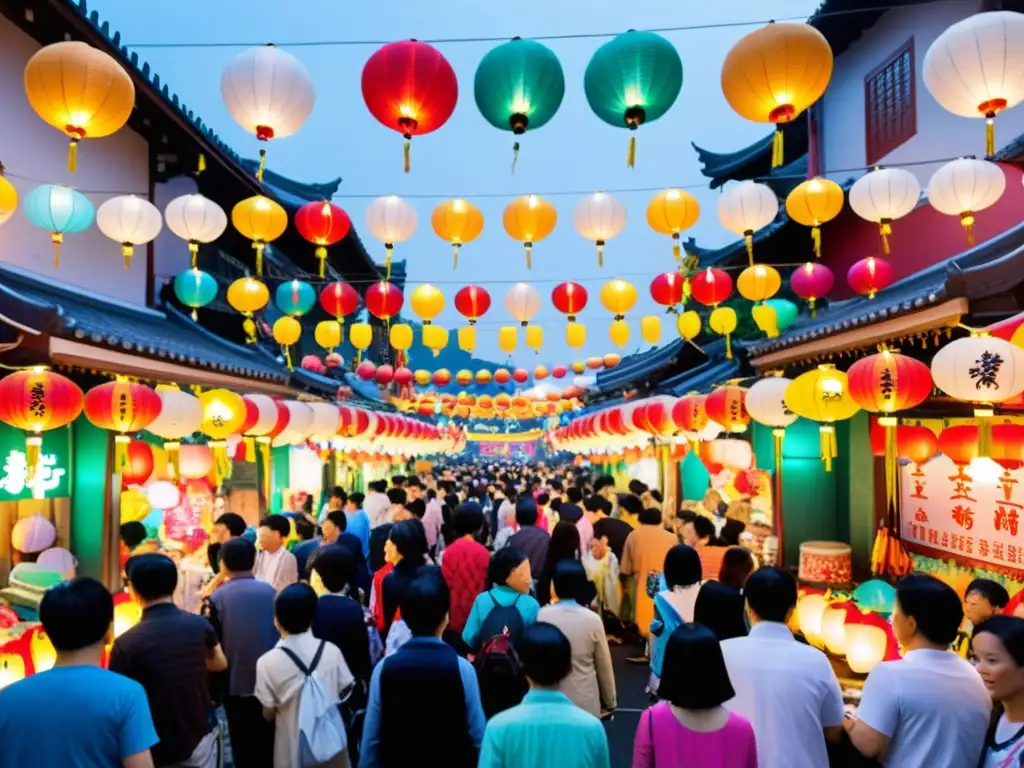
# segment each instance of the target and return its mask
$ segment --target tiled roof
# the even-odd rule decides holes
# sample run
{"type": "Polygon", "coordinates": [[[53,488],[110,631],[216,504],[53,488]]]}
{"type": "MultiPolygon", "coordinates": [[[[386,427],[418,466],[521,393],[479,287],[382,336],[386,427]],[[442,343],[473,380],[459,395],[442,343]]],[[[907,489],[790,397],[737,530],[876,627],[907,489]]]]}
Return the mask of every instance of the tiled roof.
{"type": "Polygon", "coordinates": [[[659,386],[658,391],[680,397],[691,391],[705,392],[727,380],[736,377],[740,372],[741,364],[738,358],[729,359],[720,357],[710,360],[704,364],[665,381],[659,386]]]}
{"type": "MultiPolygon", "coordinates": [[[[715,152],[701,147],[694,143],[693,146],[702,165],[701,173],[711,179],[710,186],[714,190],[730,180],[740,180],[764,177],[774,174],[783,175],[784,168],[772,169],[771,164],[772,147],[774,134],[774,130],[766,136],[742,149],[731,152],[715,152]]],[[[783,126],[784,146],[784,158],[798,158],[808,153],[808,142],[807,115],[805,111],[791,123],[783,126]]]]}
{"type": "MultiPolygon", "coordinates": [[[[297,208],[308,202],[315,201],[329,200],[338,192],[342,179],[339,177],[329,182],[317,183],[304,183],[296,181],[276,173],[269,169],[265,169],[263,177],[263,185],[265,192],[286,207],[297,208]]],[[[240,159],[241,166],[255,175],[259,167],[259,161],[251,159],[240,159]]]]}

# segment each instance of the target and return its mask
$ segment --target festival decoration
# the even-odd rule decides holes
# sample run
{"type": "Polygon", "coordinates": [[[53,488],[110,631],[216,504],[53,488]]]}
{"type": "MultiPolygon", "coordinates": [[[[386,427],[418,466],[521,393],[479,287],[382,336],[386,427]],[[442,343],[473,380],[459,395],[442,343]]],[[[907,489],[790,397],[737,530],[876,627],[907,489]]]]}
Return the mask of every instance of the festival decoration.
{"type": "Polygon", "coordinates": [[[772,168],[782,166],[784,162],[782,125],[794,120],[824,94],[832,74],[833,54],[830,45],[822,33],[807,23],[773,22],[744,36],[729,50],[723,63],[721,78],[722,91],[733,110],[742,117],[754,122],[775,124],[776,129],[773,141],[772,168]]]}
{"type": "Polygon", "coordinates": [[[440,369],[435,371],[433,375],[432,380],[435,386],[442,387],[447,386],[451,381],[451,373],[446,369],[440,369]]]}
{"type": "Polygon", "coordinates": [[[487,312],[491,304],[491,298],[486,289],[476,285],[463,286],[457,293],[454,300],[456,310],[468,320],[470,325],[475,325],[476,321],[487,312]]]}
{"type": "Polygon", "coordinates": [[[77,144],[81,139],[107,137],[122,128],[130,117],[135,104],[135,89],[130,76],[112,56],[83,42],[63,41],[44,46],[29,59],[24,72],[24,85],[29,104],[41,119],[69,137],[68,172],[76,172],[77,144]]]}
{"type": "Polygon", "coordinates": [[[414,338],[412,329],[410,325],[402,323],[397,323],[390,326],[388,333],[390,343],[393,348],[401,352],[407,351],[412,346],[414,338]]]}
{"type": "Polygon", "coordinates": [[[539,294],[533,286],[527,283],[520,282],[513,285],[507,292],[505,296],[505,307],[509,314],[524,327],[528,325],[530,320],[534,317],[541,307],[541,299],[539,294]]]}
{"type": "Polygon", "coordinates": [[[218,291],[217,281],[211,275],[196,268],[190,268],[178,274],[175,278],[173,284],[173,289],[178,300],[185,306],[191,309],[191,316],[193,320],[198,320],[198,309],[207,306],[215,299],[218,291]]]}
{"type": "Polygon", "coordinates": [[[229,285],[226,296],[229,305],[244,316],[243,327],[248,345],[256,342],[256,327],[253,317],[254,313],[261,310],[268,304],[270,297],[269,289],[261,280],[251,277],[244,277],[236,280],[229,285]]]}
{"type": "Polygon", "coordinates": [[[56,540],[56,528],[52,522],[37,511],[20,519],[14,524],[10,534],[10,544],[13,549],[26,554],[32,554],[41,552],[52,546],[56,540]]]}
{"type": "Polygon", "coordinates": [[[846,660],[851,670],[858,674],[868,674],[880,663],[884,660],[890,643],[888,634],[884,628],[874,623],[866,623],[864,614],[857,612],[851,607],[847,607],[844,631],[844,645],[846,660]]]}
{"type": "Polygon", "coordinates": [[[733,281],[729,274],[723,270],[709,267],[696,274],[690,281],[690,288],[693,299],[705,306],[716,307],[721,303],[728,299],[732,291],[733,281]]]}
{"type": "Polygon", "coordinates": [[[632,284],[617,278],[607,282],[602,288],[600,296],[602,304],[606,310],[612,313],[616,322],[624,319],[625,314],[635,306],[637,299],[637,291],[632,284]]]}
{"type": "Polygon", "coordinates": [[[237,432],[241,433],[245,450],[245,460],[250,463],[255,463],[258,450],[263,466],[264,495],[269,493],[271,452],[271,440],[269,436],[282,418],[282,412],[287,415],[275,400],[265,395],[251,394],[242,397],[245,408],[245,417],[237,432]]]}
{"type": "Polygon", "coordinates": [[[794,270],[790,277],[790,287],[796,295],[808,302],[808,306],[812,317],[816,314],[816,303],[818,299],[825,297],[834,285],[834,276],[830,268],[819,262],[807,262],[794,270]]]}
{"type": "Polygon", "coordinates": [[[279,284],[275,291],[274,298],[275,305],[283,314],[294,317],[302,316],[311,310],[317,302],[317,293],[310,284],[293,278],[293,280],[279,284]]]}
{"type": "Polygon", "coordinates": [[[802,182],[787,195],[785,203],[786,212],[791,219],[804,226],[810,227],[813,247],[815,257],[821,257],[821,227],[836,218],[842,210],[844,202],[844,194],[842,188],[832,180],[817,176],[802,182]]]}
{"type": "Polygon", "coordinates": [[[432,353],[435,357],[439,355],[441,350],[447,346],[449,341],[449,333],[447,329],[431,324],[425,324],[422,329],[422,335],[423,345],[432,351],[432,353]]]}
{"type": "Polygon", "coordinates": [[[559,312],[566,314],[570,322],[574,322],[577,316],[586,306],[588,298],[588,292],[581,284],[571,281],[567,281],[557,285],[552,291],[551,297],[552,303],[559,312]]]}
{"type": "Polygon", "coordinates": [[[149,502],[147,495],[143,490],[136,488],[129,488],[121,491],[120,504],[120,523],[141,522],[152,512],[152,506],[149,502]]]}
{"type": "MultiPolygon", "coordinates": [[[[770,376],[757,380],[746,392],[744,404],[751,420],[768,427],[772,428],[774,464],[773,482],[776,499],[781,500],[783,463],[783,444],[786,428],[795,422],[799,416],[786,405],[785,394],[792,381],[784,376],[770,376]]],[[[780,535],[782,530],[780,509],[776,509],[776,534],[780,535]]]]}
{"type": "Polygon", "coordinates": [[[725,337],[726,345],[726,359],[732,359],[731,340],[731,335],[736,329],[738,325],[738,319],[735,311],[730,307],[716,307],[709,316],[708,321],[709,328],[716,333],[725,337]]]}
{"type": "Polygon", "coordinates": [[[364,381],[372,381],[376,374],[376,370],[377,366],[371,361],[367,360],[360,363],[357,367],[355,372],[358,378],[364,381]]]}
{"type": "Polygon", "coordinates": [[[410,144],[412,137],[432,132],[446,123],[455,109],[458,96],[458,85],[455,73],[447,59],[433,46],[417,40],[391,42],[377,50],[366,63],[362,72],[361,83],[363,98],[370,112],[381,123],[404,137],[404,170],[408,173],[410,169],[410,144]]]}
{"type": "MultiPolygon", "coordinates": [[[[209,444],[182,444],[180,452],[180,479],[185,480],[198,480],[207,478],[215,469],[213,451],[209,444]]],[[[188,493],[182,493],[174,506],[181,502],[181,500],[187,498],[188,493]]]]}
{"type": "Polygon", "coordinates": [[[295,214],[294,223],[297,230],[304,239],[316,246],[315,255],[318,260],[318,275],[321,279],[325,277],[328,252],[327,247],[343,240],[351,230],[351,219],[343,209],[327,200],[309,202],[299,207],[295,214]]]}
{"type": "Polygon", "coordinates": [[[788,330],[795,322],[799,313],[798,307],[792,302],[786,299],[772,298],[763,303],[765,306],[769,307],[774,311],[777,329],[781,332],[788,330]]]}
{"type": "MultiPolygon", "coordinates": [[[[591,108],[599,118],[610,125],[636,131],[640,125],[657,120],[671,108],[681,90],[683,74],[682,62],[674,46],[666,39],[652,32],[630,30],[605,43],[594,53],[585,70],[584,87],[587,100],[591,108]]],[[[630,135],[627,165],[632,168],[635,163],[635,136],[630,135]]]]}
{"type": "Polygon", "coordinates": [[[628,323],[623,319],[616,319],[611,324],[609,330],[609,336],[613,344],[619,347],[624,347],[629,341],[631,333],[628,323]]]}
{"type": "Polygon", "coordinates": [[[745,406],[745,401],[747,390],[741,387],[732,385],[718,387],[708,394],[704,402],[705,411],[709,419],[721,424],[726,431],[732,433],[743,433],[751,421],[745,406]]]}
{"type": "Polygon", "coordinates": [[[291,346],[297,343],[301,337],[302,329],[302,324],[289,314],[276,320],[272,327],[272,334],[275,341],[281,346],[286,365],[289,370],[293,370],[293,366],[291,356],[291,346]]]}
{"type": "MultiPolygon", "coordinates": [[[[127,446],[125,463],[121,468],[123,489],[133,485],[142,485],[147,482],[157,468],[153,447],[141,440],[131,439],[127,446]]],[[[162,406],[162,402],[154,391],[153,395],[156,399],[157,409],[157,416],[162,406]]],[[[162,466],[161,471],[166,468],[162,466]]]]}
{"type": "Polygon", "coordinates": [[[373,336],[372,327],[367,323],[355,323],[349,327],[349,340],[352,345],[358,352],[357,360],[362,358],[362,353],[371,345],[373,336]]]}
{"type": "Polygon", "coordinates": [[[83,407],[86,418],[96,427],[116,432],[115,441],[114,472],[123,472],[128,464],[128,446],[131,441],[129,434],[142,430],[157,418],[162,408],[162,401],[155,391],[145,385],[119,379],[92,387],[84,396],[83,407]]]}
{"type": "Polygon", "coordinates": [[[641,336],[645,342],[653,345],[659,343],[661,336],[661,319],[656,316],[646,316],[641,319],[641,336]]]}
{"type": "Polygon", "coordinates": [[[169,229],[178,237],[186,241],[191,255],[191,266],[196,269],[199,245],[213,242],[223,234],[227,226],[227,215],[221,207],[201,194],[196,193],[179,196],[170,201],[164,210],[164,218],[169,229]]]}
{"type": "Polygon", "coordinates": [[[508,236],[523,243],[528,269],[532,268],[532,251],[533,245],[547,237],[553,230],[557,222],[557,212],[553,205],[539,196],[531,194],[517,197],[506,206],[503,213],[503,224],[508,236]]]}
{"type": "Polygon", "coordinates": [[[69,424],[77,418],[83,409],[83,394],[77,385],[69,379],[42,367],[36,367],[31,369],[16,371],[0,379],[0,421],[26,433],[25,455],[28,481],[33,479],[40,460],[43,433],[69,424]]]}
{"type": "Polygon", "coordinates": [[[263,275],[263,256],[266,245],[284,234],[288,223],[287,213],[282,206],[272,199],[261,194],[244,199],[234,206],[231,213],[231,220],[235,229],[246,238],[252,241],[252,246],[256,253],[255,267],[258,277],[263,275]]]}
{"type": "Polygon", "coordinates": [[[382,280],[369,286],[366,292],[364,300],[367,311],[373,316],[386,322],[399,313],[404,303],[404,298],[400,289],[392,283],[382,280]]]}
{"type": "Polygon", "coordinates": [[[938,445],[935,433],[929,427],[910,425],[899,425],[896,429],[896,443],[897,457],[914,463],[919,467],[934,456],[938,451],[938,445]]]}
{"type": "Polygon", "coordinates": [[[433,211],[431,221],[434,231],[439,237],[452,245],[454,261],[453,269],[457,268],[461,246],[474,240],[481,234],[484,223],[482,212],[475,206],[462,198],[457,198],[440,203],[433,211]]]}
{"type": "Polygon", "coordinates": [[[414,234],[418,225],[418,217],[415,207],[403,199],[395,195],[390,195],[377,198],[371,202],[367,209],[366,220],[368,230],[374,237],[384,243],[386,252],[385,263],[386,274],[385,280],[390,281],[392,251],[395,244],[405,242],[414,234]]]}
{"type": "MultiPolygon", "coordinates": [[[[202,403],[195,397],[182,391],[173,385],[160,385],[155,390],[161,401],[161,408],[158,416],[145,429],[152,434],[164,440],[163,445],[173,479],[180,479],[180,456],[181,440],[200,430],[204,416],[202,403]]],[[[161,508],[154,503],[155,508],[161,508]]]]}
{"type": "Polygon", "coordinates": [[[603,267],[604,248],[607,241],[621,233],[626,224],[626,208],[610,194],[602,192],[595,192],[585,197],[577,206],[574,213],[574,225],[578,233],[585,239],[595,242],[597,249],[598,266],[603,267]]]}
{"type": "Polygon", "coordinates": [[[688,292],[689,286],[685,278],[678,271],[659,273],[653,279],[650,285],[650,293],[653,300],[658,304],[667,308],[669,312],[677,312],[677,306],[683,302],[688,292]]]}
{"type": "Polygon", "coordinates": [[[970,158],[959,158],[944,164],[932,175],[927,188],[927,198],[932,207],[942,213],[953,216],[959,216],[969,244],[974,245],[973,230],[976,213],[993,205],[999,200],[1005,190],[1005,176],[1000,166],[992,162],[970,158]]]}
{"type": "Polygon", "coordinates": [[[423,284],[416,287],[410,295],[410,305],[414,313],[423,321],[424,325],[429,325],[440,314],[444,307],[444,295],[439,289],[430,284],[423,284]]]}
{"type": "Polygon", "coordinates": [[[326,313],[334,317],[342,325],[345,316],[354,313],[358,308],[360,299],[354,288],[346,282],[336,281],[325,286],[319,296],[319,303],[326,313]]]}
{"type": "Polygon", "coordinates": [[[849,419],[859,411],[859,407],[850,395],[847,375],[831,365],[819,365],[818,367],[799,376],[787,387],[784,397],[785,405],[797,415],[820,423],[821,454],[827,473],[832,470],[832,460],[838,456],[834,422],[849,419]]]}
{"type": "Polygon", "coordinates": [[[586,342],[586,330],[584,324],[577,322],[568,322],[566,328],[566,343],[570,348],[577,349],[582,348],[586,342]]]}
{"type": "Polygon", "coordinates": [[[744,240],[750,265],[754,265],[753,252],[753,236],[755,232],[771,224],[778,213],[778,200],[773,190],[765,184],[748,180],[729,186],[718,199],[718,218],[723,227],[744,240]]]}
{"type": "Polygon", "coordinates": [[[921,191],[919,182],[914,174],[902,168],[876,168],[858,179],[849,190],[849,204],[853,211],[862,218],[879,225],[883,253],[887,255],[890,251],[889,237],[892,233],[892,222],[910,213],[916,207],[921,191]]]}
{"type": "MultiPolygon", "coordinates": [[[[227,438],[238,431],[246,420],[247,409],[242,397],[226,389],[211,389],[200,393],[198,397],[203,409],[203,420],[200,426],[201,431],[212,439],[209,445],[213,458],[213,479],[215,485],[221,485],[224,479],[231,476],[231,461],[228,455],[227,438]]],[[[296,323],[293,318],[282,318],[296,323]]]]}
{"type": "Polygon", "coordinates": [[[700,217],[700,207],[696,198],[686,190],[672,188],[658,192],[650,201],[646,210],[646,219],[649,226],[657,233],[670,236],[672,240],[672,251],[676,262],[681,260],[682,252],[680,241],[680,234],[694,225],[700,217]]]}
{"type": "Polygon", "coordinates": [[[64,241],[64,234],[85,231],[94,221],[94,209],[92,203],[78,191],[62,185],[43,184],[33,189],[26,195],[22,205],[22,209],[27,219],[34,225],[50,232],[50,239],[54,246],[54,268],[59,267],[60,253],[60,246],[64,241]]]}
{"type": "Polygon", "coordinates": [[[4,169],[2,163],[0,163],[0,225],[4,224],[13,216],[18,204],[18,192],[11,182],[6,179],[3,174],[4,169]]]}
{"type": "Polygon", "coordinates": [[[690,342],[699,335],[702,329],[702,319],[698,312],[690,310],[679,314],[677,321],[677,331],[684,340],[690,342]]]}
{"type": "Polygon", "coordinates": [[[100,205],[96,212],[96,225],[104,235],[121,244],[126,269],[130,268],[134,247],[153,241],[162,229],[163,221],[159,209],[147,200],[133,195],[123,195],[110,198],[100,205]]]}
{"type": "Polygon", "coordinates": [[[749,301],[761,303],[774,296],[781,287],[781,277],[778,271],[773,267],[761,264],[755,264],[744,269],[739,275],[736,282],[737,289],[741,296],[749,301]]]}
{"type": "Polygon", "coordinates": [[[848,284],[857,293],[872,299],[881,291],[891,285],[894,279],[894,273],[891,265],[886,259],[871,256],[854,263],[849,269],[847,275],[848,284]]]}

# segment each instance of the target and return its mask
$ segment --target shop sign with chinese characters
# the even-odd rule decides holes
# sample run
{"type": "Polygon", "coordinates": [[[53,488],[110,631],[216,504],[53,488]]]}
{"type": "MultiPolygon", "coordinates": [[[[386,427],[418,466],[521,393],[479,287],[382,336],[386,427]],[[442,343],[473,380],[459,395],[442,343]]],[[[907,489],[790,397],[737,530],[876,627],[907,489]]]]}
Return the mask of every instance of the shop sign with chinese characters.
{"type": "Polygon", "coordinates": [[[910,463],[901,468],[901,504],[902,536],[909,545],[915,544],[958,558],[989,563],[1003,568],[1024,569],[1024,490],[1020,485],[1024,469],[1008,471],[989,459],[978,459],[967,465],[957,465],[941,454],[921,466],[910,463]]]}

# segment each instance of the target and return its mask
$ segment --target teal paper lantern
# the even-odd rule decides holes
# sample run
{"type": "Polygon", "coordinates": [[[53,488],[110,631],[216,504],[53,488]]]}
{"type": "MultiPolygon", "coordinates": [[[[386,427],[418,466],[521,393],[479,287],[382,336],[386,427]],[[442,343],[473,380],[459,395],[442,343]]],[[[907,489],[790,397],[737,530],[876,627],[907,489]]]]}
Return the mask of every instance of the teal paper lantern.
{"type": "Polygon", "coordinates": [[[182,272],[175,277],[173,285],[175,295],[182,304],[192,309],[192,319],[197,321],[197,310],[210,304],[216,297],[218,288],[216,280],[211,275],[196,268],[191,268],[182,272]]]}
{"type": "Polygon", "coordinates": [[[316,292],[310,284],[297,280],[293,280],[280,284],[275,291],[275,305],[283,314],[291,316],[300,316],[306,314],[315,304],[317,300],[316,292]]]}
{"type": "Polygon", "coordinates": [[[766,304],[775,310],[776,316],[777,327],[780,333],[784,332],[790,328],[796,320],[798,315],[798,307],[792,302],[786,299],[777,298],[767,299],[766,304]]]}
{"type": "Polygon", "coordinates": [[[32,190],[24,199],[22,209],[30,222],[36,226],[51,231],[51,241],[54,245],[54,267],[59,267],[60,246],[63,242],[63,234],[84,231],[94,222],[95,210],[91,202],[80,192],[65,186],[45,184],[32,190]]]}
{"type": "Polygon", "coordinates": [[[710,473],[696,450],[689,450],[679,466],[683,500],[689,501],[698,501],[702,500],[710,486],[710,473]]]}
{"type": "Polygon", "coordinates": [[[853,591],[853,598],[857,605],[863,610],[871,611],[885,615],[891,614],[893,610],[896,594],[895,588],[888,583],[879,579],[872,579],[861,584],[853,591]]]}
{"type": "MultiPolygon", "coordinates": [[[[606,123],[634,131],[642,124],[657,120],[669,110],[680,93],[683,79],[682,62],[674,46],[666,39],[654,33],[630,30],[605,43],[594,54],[586,68],[584,82],[586,98],[595,114],[606,123]]],[[[635,137],[631,137],[627,164],[632,168],[635,158],[635,137]]]]}

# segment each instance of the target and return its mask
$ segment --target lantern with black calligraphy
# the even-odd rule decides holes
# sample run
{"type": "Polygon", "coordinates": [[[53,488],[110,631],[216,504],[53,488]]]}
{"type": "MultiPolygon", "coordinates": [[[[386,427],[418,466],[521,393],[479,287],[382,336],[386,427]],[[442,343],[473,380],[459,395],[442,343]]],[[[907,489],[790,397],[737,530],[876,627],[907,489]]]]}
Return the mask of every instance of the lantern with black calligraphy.
{"type": "Polygon", "coordinates": [[[838,455],[834,422],[851,418],[861,409],[850,395],[847,375],[826,364],[800,375],[786,388],[785,401],[788,408],[798,415],[820,423],[821,455],[827,472],[831,472],[833,459],[838,455]]]}
{"type": "Polygon", "coordinates": [[[231,476],[231,462],[227,450],[227,438],[236,433],[245,421],[247,416],[247,408],[241,396],[227,389],[212,389],[200,393],[198,397],[203,409],[203,420],[199,429],[211,439],[210,444],[214,460],[213,473],[214,483],[219,486],[223,480],[231,476]]]}
{"type": "Polygon", "coordinates": [[[0,421],[26,433],[25,459],[26,463],[26,480],[33,479],[40,460],[43,432],[64,426],[75,420],[83,409],[83,395],[78,386],[68,378],[52,372],[42,366],[28,370],[16,371],[0,380],[0,421]]]}
{"type": "Polygon", "coordinates": [[[707,396],[704,404],[707,417],[720,424],[727,432],[738,433],[745,431],[750,422],[750,416],[745,408],[746,389],[738,386],[727,385],[716,388],[707,396]]]}
{"type": "Polygon", "coordinates": [[[92,424],[100,428],[116,432],[114,472],[123,472],[128,466],[128,447],[131,440],[129,433],[137,432],[145,428],[159,416],[162,407],[161,400],[155,391],[145,385],[120,379],[92,387],[86,394],[83,403],[86,417],[92,424]]]}

